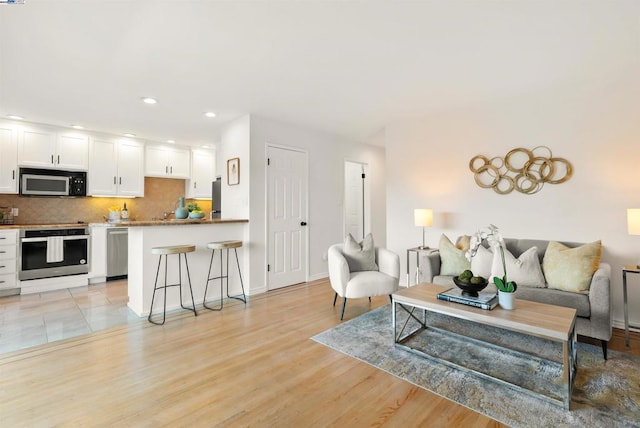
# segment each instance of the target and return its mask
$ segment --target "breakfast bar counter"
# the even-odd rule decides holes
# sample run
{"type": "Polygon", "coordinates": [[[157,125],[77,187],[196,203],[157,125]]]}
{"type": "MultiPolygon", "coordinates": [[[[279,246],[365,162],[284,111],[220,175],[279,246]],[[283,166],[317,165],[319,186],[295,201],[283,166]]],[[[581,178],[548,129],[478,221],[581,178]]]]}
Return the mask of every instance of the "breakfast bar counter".
{"type": "MultiPolygon", "coordinates": [[[[151,253],[152,247],[178,245],[195,245],[196,251],[188,255],[189,272],[196,306],[201,308],[212,251],[206,248],[208,242],[228,240],[243,240],[244,246],[238,252],[246,288],[249,283],[249,260],[248,241],[249,231],[247,219],[216,219],[214,220],[179,220],[123,222],[109,225],[128,228],[128,281],[129,307],[139,316],[147,316],[150,311],[156,273],[158,268],[158,257],[151,253]]],[[[237,269],[229,269],[229,294],[239,294],[241,289],[237,269]]],[[[180,308],[180,300],[178,288],[168,289],[167,298],[167,310],[180,308]]],[[[168,283],[178,283],[178,257],[169,257],[168,283]]],[[[209,288],[207,301],[219,299],[220,287],[216,285],[209,288]]],[[[186,294],[182,296],[186,306],[191,304],[191,297],[186,294]]],[[[160,280],[163,281],[163,266],[160,273],[160,280]]],[[[183,268],[183,281],[186,280],[186,273],[183,268]]],[[[156,299],[156,304],[161,304],[161,300],[156,299]]]]}

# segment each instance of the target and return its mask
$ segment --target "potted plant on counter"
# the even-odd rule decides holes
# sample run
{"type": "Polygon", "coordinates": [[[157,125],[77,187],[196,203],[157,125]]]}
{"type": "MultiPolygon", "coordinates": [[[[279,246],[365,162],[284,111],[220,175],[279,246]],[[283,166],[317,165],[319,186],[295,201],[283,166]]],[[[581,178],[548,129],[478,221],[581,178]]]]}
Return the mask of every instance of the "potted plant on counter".
{"type": "Polygon", "coordinates": [[[189,212],[189,218],[194,219],[200,219],[204,217],[204,213],[200,208],[197,203],[198,202],[192,202],[186,205],[189,212]]]}
{"type": "Polygon", "coordinates": [[[508,281],[507,274],[504,251],[504,241],[497,226],[491,224],[487,228],[479,230],[476,234],[471,237],[470,244],[470,248],[466,255],[469,260],[475,255],[483,240],[486,240],[493,251],[494,258],[498,250],[500,252],[504,275],[502,277],[494,276],[492,280],[498,290],[498,297],[500,306],[504,309],[511,310],[515,308],[515,298],[514,294],[517,289],[517,284],[513,281],[508,281]]]}

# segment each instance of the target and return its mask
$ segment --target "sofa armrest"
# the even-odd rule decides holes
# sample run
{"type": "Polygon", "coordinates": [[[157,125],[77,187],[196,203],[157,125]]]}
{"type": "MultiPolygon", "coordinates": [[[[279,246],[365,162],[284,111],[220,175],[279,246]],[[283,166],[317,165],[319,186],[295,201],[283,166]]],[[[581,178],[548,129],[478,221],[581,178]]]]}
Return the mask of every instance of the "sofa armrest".
{"type": "Polygon", "coordinates": [[[592,337],[607,341],[611,338],[612,330],[612,322],[613,312],[611,306],[611,292],[610,288],[611,268],[608,263],[601,263],[599,267],[592,277],[589,293],[590,309],[591,314],[590,318],[592,331],[592,337]]]}
{"type": "Polygon", "coordinates": [[[434,277],[440,274],[441,261],[439,252],[432,252],[427,254],[424,258],[424,263],[420,263],[420,274],[421,272],[420,280],[423,282],[432,283],[434,277]]]}
{"type": "Polygon", "coordinates": [[[345,295],[348,282],[350,278],[350,273],[347,261],[341,250],[341,245],[334,245],[329,248],[328,253],[328,263],[330,282],[333,289],[342,297],[345,295]]]}
{"type": "Polygon", "coordinates": [[[376,248],[376,259],[380,272],[384,273],[397,279],[399,279],[400,275],[400,267],[399,256],[395,253],[387,249],[383,248],[376,248]]]}

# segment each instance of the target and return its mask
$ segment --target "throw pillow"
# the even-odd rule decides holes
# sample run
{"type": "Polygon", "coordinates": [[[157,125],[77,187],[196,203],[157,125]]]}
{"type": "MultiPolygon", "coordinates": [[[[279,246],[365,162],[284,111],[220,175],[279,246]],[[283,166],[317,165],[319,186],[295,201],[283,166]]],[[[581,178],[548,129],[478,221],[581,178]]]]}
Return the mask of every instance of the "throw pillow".
{"type": "MultiPolygon", "coordinates": [[[[504,249],[505,263],[508,281],[514,281],[519,286],[541,288],[546,287],[545,278],[541,268],[538,256],[538,249],[534,246],[525,251],[516,259],[509,250],[504,249]]],[[[501,254],[499,248],[495,252],[492,265],[490,283],[495,275],[501,279],[504,275],[504,271],[501,254]]]]}
{"type": "Polygon", "coordinates": [[[375,248],[372,235],[368,234],[361,243],[356,242],[356,241],[350,233],[346,238],[344,246],[343,253],[348,264],[350,272],[367,271],[377,271],[378,267],[375,261],[375,248]]]}
{"type": "Polygon", "coordinates": [[[471,264],[465,255],[465,251],[458,248],[452,243],[446,235],[442,234],[439,243],[439,247],[441,262],[440,275],[458,275],[464,271],[471,268],[471,264]]]}
{"type": "Polygon", "coordinates": [[[470,249],[470,244],[471,236],[466,235],[462,235],[457,239],[455,247],[459,249],[466,252],[470,249]]]}
{"type": "Polygon", "coordinates": [[[557,242],[551,241],[548,246],[543,259],[543,270],[548,283],[549,288],[553,288],[573,292],[588,292],[590,287],[591,280],[600,263],[602,251],[601,241],[600,240],[574,248],[570,248],[557,242]]]}
{"type": "Polygon", "coordinates": [[[485,278],[491,282],[492,277],[491,276],[493,258],[494,258],[493,254],[490,249],[488,249],[481,245],[478,248],[476,254],[472,257],[471,262],[471,270],[475,276],[481,276],[485,278]]]}

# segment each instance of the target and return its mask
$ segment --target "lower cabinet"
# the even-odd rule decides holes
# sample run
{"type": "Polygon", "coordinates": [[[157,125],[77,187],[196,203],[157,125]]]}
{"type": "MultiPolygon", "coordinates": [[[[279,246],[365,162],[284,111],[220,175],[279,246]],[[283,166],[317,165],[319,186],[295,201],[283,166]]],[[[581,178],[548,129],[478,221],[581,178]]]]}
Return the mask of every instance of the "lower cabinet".
{"type": "Polygon", "coordinates": [[[17,249],[18,242],[17,237],[18,233],[17,229],[0,231],[0,296],[4,296],[21,293],[17,282],[17,249]]]}

